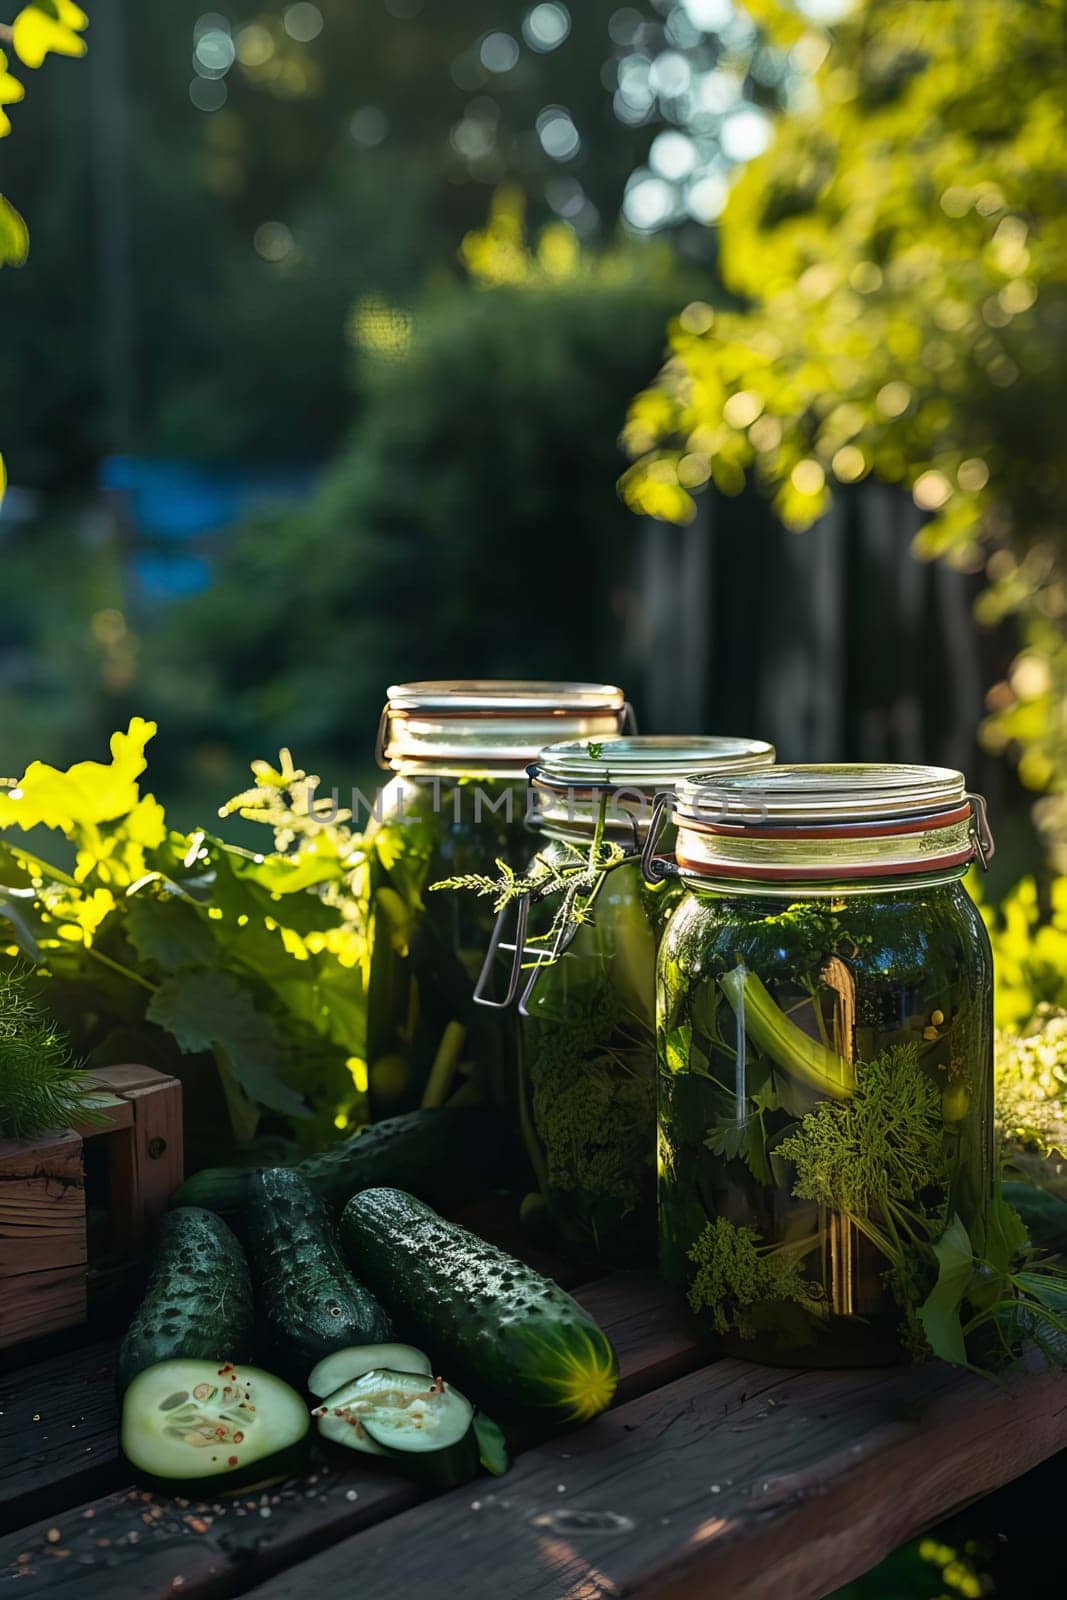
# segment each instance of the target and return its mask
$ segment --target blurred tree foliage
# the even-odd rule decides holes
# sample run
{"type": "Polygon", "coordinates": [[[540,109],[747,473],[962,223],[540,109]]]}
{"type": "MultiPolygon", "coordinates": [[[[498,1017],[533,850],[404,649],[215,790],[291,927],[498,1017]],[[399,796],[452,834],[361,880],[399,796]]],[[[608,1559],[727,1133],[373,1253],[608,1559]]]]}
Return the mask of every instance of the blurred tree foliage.
{"type": "MultiPolygon", "coordinates": [[[[40,68],[49,54],[81,57],[86,47],[81,35],[89,23],[86,14],[70,0],[30,0],[15,15],[11,22],[0,25],[0,41],[10,46],[18,63],[30,70],[40,68]]],[[[14,205],[0,193],[0,266],[23,266],[28,253],[29,235],[25,221],[14,205]]],[[[11,133],[12,124],[5,108],[23,101],[25,86],[10,70],[7,53],[0,47],[0,139],[11,133]]],[[[6,469],[4,458],[0,454],[0,501],[6,489],[6,469]]]]}
{"type": "Polygon", "coordinates": [[[144,645],[146,681],[172,735],[185,745],[223,744],[239,756],[284,730],[315,757],[346,761],[344,783],[366,759],[387,683],[418,676],[524,676],[550,660],[558,676],[614,678],[624,665],[622,635],[632,548],[641,531],[616,498],[617,436],[629,394],[661,356],[663,318],[685,297],[667,249],[653,244],[596,258],[577,250],[571,230],[551,224],[527,252],[514,196],[497,205],[490,228],[468,237],[464,252],[481,281],[505,286],[433,293],[410,317],[379,300],[358,302],[350,323],[367,402],[361,419],[306,509],[251,523],[220,556],[212,590],[169,612],[144,645]]]}
{"type": "Polygon", "coordinates": [[[803,530],[826,509],[835,485],[856,484],[869,474],[901,484],[930,516],[917,551],[989,575],[979,617],[1017,616],[1025,644],[1009,679],[993,688],[984,736],[990,747],[1018,752],[1023,781],[1055,795],[1043,819],[1067,838],[1063,796],[1067,790],[1067,582],[1062,510],[1067,482],[1060,434],[1067,320],[1067,142],[1063,118],[1063,3],[1052,0],[861,0],[839,24],[819,31],[787,0],[747,0],[773,41],[802,51],[814,70],[810,105],[784,117],[768,153],[749,165],[732,191],[721,225],[721,270],[745,308],[719,313],[695,302],[671,326],[672,355],[656,384],[635,400],[625,437],[635,461],[623,484],[633,508],[683,522],[693,514],[693,494],[708,482],[735,493],[750,474],[771,490],[785,523],[803,530]]]}
{"type": "Polygon", "coordinates": [[[20,112],[7,178],[34,221],[34,270],[5,282],[6,336],[0,349],[0,431],[17,459],[20,484],[81,482],[100,453],[114,450],[215,459],[324,459],[352,420],[353,395],[341,330],[353,299],[377,293],[398,304],[416,300],[427,282],[455,276],[457,243],[484,215],[488,195],[505,180],[521,184],[536,222],[566,219],[584,239],[613,236],[629,185],[664,129],[693,140],[694,169],[675,183],[682,247],[712,254],[715,238],[686,212],[686,197],[703,171],[722,170],[720,130],[745,106],[778,104],[784,67],[731,0],[593,0],[535,5],[532,0],[315,0],[239,0],[216,11],[196,0],[143,0],[124,8],[113,49],[93,51],[87,73],[53,73],[20,112]],[[101,308],[117,296],[129,346],[130,437],[116,437],[100,392],[111,329],[101,308]],[[130,214],[129,241],[109,239],[116,205],[130,214]],[[71,261],[80,262],[80,292],[70,293],[71,261]],[[113,282],[115,259],[123,263],[124,289],[113,282]]]}

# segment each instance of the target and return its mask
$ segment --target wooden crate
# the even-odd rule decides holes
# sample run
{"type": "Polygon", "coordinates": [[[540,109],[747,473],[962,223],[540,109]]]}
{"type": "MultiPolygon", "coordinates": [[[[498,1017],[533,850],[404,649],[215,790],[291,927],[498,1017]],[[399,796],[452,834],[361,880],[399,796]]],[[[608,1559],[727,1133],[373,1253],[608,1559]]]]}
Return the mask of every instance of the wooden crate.
{"type": "Polygon", "coordinates": [[[0,1348],[85,1321],[92,1293],[113,1290],[136,1260],[150,1228],[183,1176],[182,1106],[179,1080],[142,1066],[128,1064],[93,1073],[107,1124],[62,1130],[31,1141],[0,1141],[0,1348]],[[90,1247],[86,1195],[86,1172],[89,1165],[102,1175],[105,1226],[95,1249],[90,1247]]]}

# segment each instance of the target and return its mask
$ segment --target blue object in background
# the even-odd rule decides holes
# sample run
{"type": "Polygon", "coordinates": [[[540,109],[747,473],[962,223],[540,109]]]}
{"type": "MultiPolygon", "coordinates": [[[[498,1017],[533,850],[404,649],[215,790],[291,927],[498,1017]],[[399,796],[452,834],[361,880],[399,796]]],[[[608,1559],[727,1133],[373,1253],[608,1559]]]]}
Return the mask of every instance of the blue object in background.
{"type": "Polygon", "coordinates": [[[145,600],[170,601],[203,591],[212,583],[211,544],[249,515],[290,505],[311,491],[318,469],[304,465],[275,468],[218,466],[187,461],[115,455],[102,461],[98,474],[99,489],[123,498],[127,530],[131,536],[130,564],[145,600]]]}

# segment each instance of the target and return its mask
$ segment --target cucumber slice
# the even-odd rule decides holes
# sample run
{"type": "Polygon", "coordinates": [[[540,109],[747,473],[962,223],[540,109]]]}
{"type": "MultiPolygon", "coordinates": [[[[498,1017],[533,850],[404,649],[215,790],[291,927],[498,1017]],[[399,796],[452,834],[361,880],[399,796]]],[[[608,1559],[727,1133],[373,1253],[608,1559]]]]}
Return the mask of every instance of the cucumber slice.
{"type": "Polygon", "coordinates": [[[326,1398],[370,1371],[381,1370],[431,1375],[433,1370],[428,1357],[414,1346],[399,1344],[372,1344],[347,1347],[327,1355],[314,1367],[308,1379],[308,1390],[318,1398],[326,1398]]]}
{"type": "Polygon", "coordinates": [[[315,1412],[324,1436],[360,1449],[364,1438],[385,1449],[383,1453],[422,1454],[444,1450],[464,1440],[471,1428],[474,1409],[463,1395],[441,1380],[430,1380],[426,1375],[374,1369],[330,1396],[315,1412]]]}
{"type": "Polygon", "coordinates": [[[308,1431],[310,1420],[306,1404],[294,1390],[273,1375],[253,1367],[198,1360],[175,1359],[147,1368],[135,1377],[126,1392],[122,1406],[121,1439],[123,1452],[133,1466],[157,1479],[192,1480],[231,1476],[298,1443],[308,1431]]]}

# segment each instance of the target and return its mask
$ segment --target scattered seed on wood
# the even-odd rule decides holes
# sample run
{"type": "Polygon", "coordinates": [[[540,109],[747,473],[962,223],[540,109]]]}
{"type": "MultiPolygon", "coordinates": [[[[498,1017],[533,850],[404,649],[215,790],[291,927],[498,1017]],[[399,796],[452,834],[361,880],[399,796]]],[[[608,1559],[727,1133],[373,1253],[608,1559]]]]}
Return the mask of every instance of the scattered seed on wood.
{"type": "Polygon", "coordinates": [[[46,1534],[46,1538],[49,1543],[58,1544],[61,1538],[61,1533],[59,1529],[53,1527],[48,1530],[46,1534]]]}

